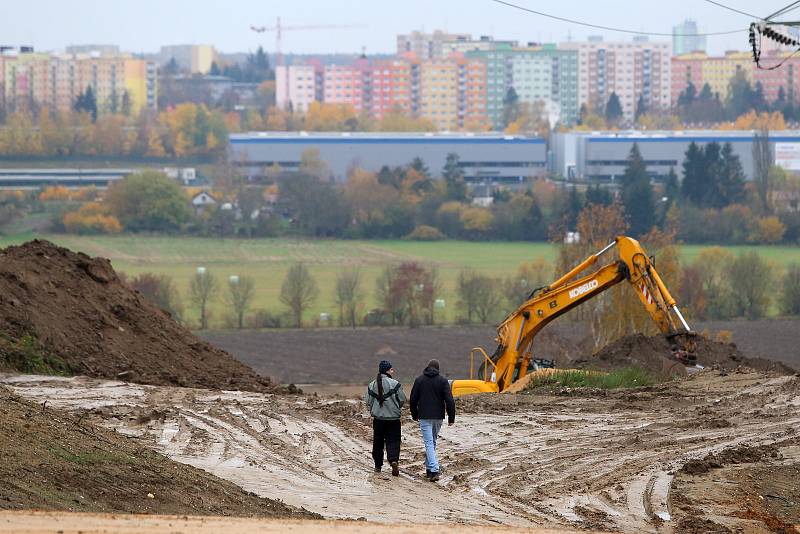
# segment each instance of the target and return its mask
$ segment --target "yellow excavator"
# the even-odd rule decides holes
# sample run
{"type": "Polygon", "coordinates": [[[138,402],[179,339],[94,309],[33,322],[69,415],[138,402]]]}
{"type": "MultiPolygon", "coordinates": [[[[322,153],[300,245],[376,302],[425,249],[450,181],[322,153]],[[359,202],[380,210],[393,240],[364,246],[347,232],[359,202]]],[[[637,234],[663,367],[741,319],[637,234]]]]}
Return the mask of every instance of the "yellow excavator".
{"type": "Polygon", "coordinates": [[[459,379],[452,382],[453,396],[487,392],[502,392],[531,371],[537,370],[541,364],[531,357],[535,337],[549,322],[623,281],[629,282],[645,308],[660,330],[672,344],[672,358],[687,366],[694,366],[696,361],[694,337],[695,333],[691,330],[657,271],[653,260],[636,240],[625,236],[618,236],[612,243],[589,257],[553,283],[533,291],[519,308],[508,316],[497,328],[497,348],[491,357],[481,348],[474,348],[470,354],[470,379],[459,379]],[[578,275],[596,264],[600,257],[615,247],[618,251],[619,260],[598,268],[594,272],[576,279],[578,275]],[[477,377],[474,371],[478,363],[477,377]]]}

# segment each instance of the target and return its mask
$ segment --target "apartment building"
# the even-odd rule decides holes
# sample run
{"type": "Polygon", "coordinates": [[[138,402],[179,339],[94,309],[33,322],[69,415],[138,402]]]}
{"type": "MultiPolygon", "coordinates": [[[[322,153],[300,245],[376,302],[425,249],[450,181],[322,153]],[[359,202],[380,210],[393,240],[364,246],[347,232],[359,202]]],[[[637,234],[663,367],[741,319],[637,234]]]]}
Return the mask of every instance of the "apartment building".
{"type": "Polygon", "coordinates": [[[578,106],[584,105],[599,112],[603,110],[611,94],[616,93],[620,100],[625,118],[629,120],[633,119],[638,99],[642,96],[650,108],[667,108],[670,104],[670,77],[671,63],[670,44],[662,42],[650,42],[637,37],[631,42],[604,42],[597,37],[587,42],[572,42],[559,44],[559,49],[576,51],[578,55],[578,106]]]}
{"type": "Polygon", "coordinates": [[[672,58],[672,78],[671,82],[672,102],[676,103],[679,96],[691,82],[699,93],[707,82],[712,92],[717,93],[722,100],[727,98],[730,79],[739,72],[743,73],[754,87],[760,83],[765,98],[769,103],[778,100],[782,90],[784,100],[797,102],[800,85],[800,57],[792,56],[790,51],[774,50],[762,52],[761,62],[765,67],[783,62],[780,69],[760,69],[753,63],[751,54],[744,52],[728,52],[722,56],[715,57],[700,53],[682,55],[672,58]]]}
{"type": "Polygon", "coordinates": [[[727,52],[723,57],[706,57],[702,63],[702,75],[703,83],[700,87],[707,83],[710,87],[713,93],[718,93],[722,101],[727,97],[730,80],[739,72],[743,72],[746,77],[752,82],[753,76],[753,63],[752,54],[748,52],[727,52]]]}
{"type": "Polygon", "coordinates": [[[20,53],[2,56],[2,82],[5,105],[10,111],[29,111],[34,106],[47,107],[52,110],[65,111],[72,109],[76,98],[88,88],[92,87],[100,113],[122,112],[125,103],[134,115],[142,109],[156,109],[157,77],[154,63],[125,56],[109,57],[78,55],[55,55],[36,53],[20,53]]]}
{"type": "Polygon", "coordinates": [[[548,109],[557,110],[558,120],[566,124],[572,124],[577,120],[579,112],[578,97],[578,57],[576,51],[559,50],[556,45],[550,44],[540,46],[530,43],[528,47],[515,47],[505,42],[499,42],[493,50],[480,50],[467,53],[468,57],[479,59],[485,63],[487,72],[487,114],[494,128],[502,129],[504,101],[509,88],[513,87],[521,103],[544,104],[548,109]]]}
{"type": "Polygon", "coordinates": [[[300,65],[283,65],[276,67],[276,104],[279,108],[305,112],[313,101],[322,101],[322,71],[318,65],[310,64],[300,65]]]}
{"type": "Polygon", "coordinates": [[[432,33],[426,33],[418,31],[414,31],[408,34],[401,34],[397,36],[397,55],[400,56],[408,53],[412,53],[421,60],[432,60],[445,58],[449,53],[446,43],[458,41],[470,41],[472,37],[468,34],[452,34],[440,30],[436,30],[432,33]]]}
{"type": "Polygon", "coordinates": [[[212,65],[218,58],[218,53],[213,45],[179,45],[161,46],[158,56],[160,64],[166,65],[174,58],[180,69],[193,73],[207,74],[210,70],[212,65]]]}

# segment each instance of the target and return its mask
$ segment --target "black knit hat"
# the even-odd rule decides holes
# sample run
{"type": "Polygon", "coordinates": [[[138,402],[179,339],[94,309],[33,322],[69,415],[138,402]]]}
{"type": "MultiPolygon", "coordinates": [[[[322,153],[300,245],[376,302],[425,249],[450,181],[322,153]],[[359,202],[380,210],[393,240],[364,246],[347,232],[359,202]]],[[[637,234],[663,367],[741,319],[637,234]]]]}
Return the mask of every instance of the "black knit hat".
{"type": "Polygon", "coordinates": [[[379,373],[386,374],[393,367],[391,363],[387,360],[382,360],[379,364],[379,373]]]}

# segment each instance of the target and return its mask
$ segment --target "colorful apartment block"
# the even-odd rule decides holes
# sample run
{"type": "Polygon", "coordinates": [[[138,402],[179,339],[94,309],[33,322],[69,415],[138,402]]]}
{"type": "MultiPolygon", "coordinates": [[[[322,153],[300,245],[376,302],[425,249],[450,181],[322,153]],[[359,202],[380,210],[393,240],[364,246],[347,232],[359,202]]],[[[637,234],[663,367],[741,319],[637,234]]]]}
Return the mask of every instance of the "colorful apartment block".
{"type": "Polygon", "coordinates": [[[702,77],[703,83],[700,87],[707,83],[710,87],[712,92],[718,94],[723,101],[727,96],[730,80],[739,72],[743,72],[748,79],[752,82],[752,75],[753,65],[752,54],[747,52],[729,52],[721,57],[707,57],[702,63],[702,77]]]}
{"type": "Polygon", "coordinates": [[[588,42],[559,44],[559,48],[565,50],[575,50],[578,54],[578,96],[579,106],[584,105],[598,112],[602,112],[611,94],[616,93],[620,100],[625,118],[630,120],[634,117],[638,100],[641,96],[650,109],[662,109],[670,107],[671,95],[670,79],[671,59],[669,43],[648,42],[637,38],[632,42],[605,42],[595,39],[588,42]]]}
{"type": "Polygon", "coordinates": [[[762,64],[768,67],[783,62],[779,69],[759,69],[753,64],[752,76],[754,85],[760,83],[765,99],[769,102],[773,102],[779,99],[782,91],[784,100],[797,103],[800,98],[800,58],[787,51],[774,51],[766,54],[762,53],[761,60],[762,64]]]}
{"type": "Polygon", "coordinates": [[[410,113],[412,104],[411,93],[411,63],[401,60],[376,61],[369,72],[371,79],[367,86],[365,109],[369,112],[370,116],[380,120],[388,113],[393,112],[410,113]]]}
{"type": "Polygon", "coordinates": [[[554,45],[516,47],[507,42],[499,42],[493,50],[477,50],[467,53],[468,57],[479,59],[486,65],[487,75],[487,113],[494,129],[502,129],[504,101],[509,89],[513,87],[520,102],[531,104],[542,104],[554,113],[561,122],[572,124],[577,120],[579,111],[578,100],[578,71],[577,52],[573,51],[560,50],[554,45]]]}
{"type": "Polygon", "coordinates": [[[154,63],[127,57],[114,57],[55,55],[36,53],[22,53],[15,55],[2,56],[4,106],[11,111],[29,111],[35,107],[47,107],[52,110],[67,111],[73,108],[76,98],[90,86],[95,95],[99,113],[122,112],[126,100],[131,113],[137,113],[142,109],[156,109],[157,76],[154,63]]]}
{"type": "Polygon", "coordinates": [[[705,84],[723,100],[727,97],[731,78],[739,72],[743,73],[754,87],[760,83],[765,99],[770,103],[778,99],[782,89],[784,99],[797,102],[800,85],[800,57],[791,56],[791,52],[779,50],[771,50],[762,53],[761,63],[766,66],[775,65],[783,62],[779,69],[760,69],[753,63],[751,54],[744,52],[728,52],[723,56],[715,57],[704,54],[688,54],[672,58],[672,103],[676,103],[679,96],[692,82],[699,94],[705,84]]]}
{"type": "Polygon", "coordinates": [[[704,84],[703,77],[703,64],[707,57],[706,53],[693,53],[679,56],[673,56],[671,59],[671,78],[670,83],[671,101],[672,105],[676,105],[678,98],[687,88],[690,84],[694,85],[697,94],[701,91],[704,84]]]}

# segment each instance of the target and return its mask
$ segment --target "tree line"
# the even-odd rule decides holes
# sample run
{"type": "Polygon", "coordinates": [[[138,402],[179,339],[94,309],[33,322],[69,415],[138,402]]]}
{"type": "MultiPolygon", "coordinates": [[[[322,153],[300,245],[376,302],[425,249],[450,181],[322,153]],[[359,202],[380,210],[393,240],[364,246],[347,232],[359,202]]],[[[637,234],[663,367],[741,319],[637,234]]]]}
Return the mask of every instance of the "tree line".
{"type": "MultiPolygon", "coordinates": [[[[337,273],[334,284],[325,290],[332,292],[336,314],[310,318],[308,312],[320,298],[321,289],[307,265],[298,262],[290,266],[281,284],[279,298],[284,310],[252,309],[257,281],[251,276],[237,276],[221,282],[210,269],[199,268],[188,284],[188,298],[198,316],[186,317],[177,287],[168,276],[144,273],[127,282],[152,303],[168,311],[176,318],[201,329],[209,328],[210,321],[209,306],[221,299],[227,310],[222,323],[229,328],[266,328],[336,326],[419,326],[445,323],[443,286],[436,268],[411,261],[386,266],[376,278],[372,294],[373,306],[369,304],[363,273],[356,267],[342,269],[337,273]]],[[[659,271],[687,317],[694,320],[714,320],[738,318],[759,319],[776,312],[790,316],[800,315],[800,264],[794,263],[782,269],[753,251],[737,254],[715,247],[703,250],[691,263],[682,264],[675,234],[655,229],[642,237],[643,246],[655,256],[659,271]]],[[[614,235],[628,231],[622,204],[616,203],[607,206],[591,205],[580,213],[578,227],[586,238],[578,243],[561,244],[556,263],[551,263],[540,258],[521,264],[512,276],[494,277],[473,269],[462,269],[457,278],[455,288],[457,300],[453,319],[460,324],[491,324],[500,320],[527,300],[535,289],[544,286],[611,241],[614,235]]],[[[656,332],[633,290],[623,283],[567,313],[566,320],[583,324],[598,347],[632,332],[656,332]]]]}

